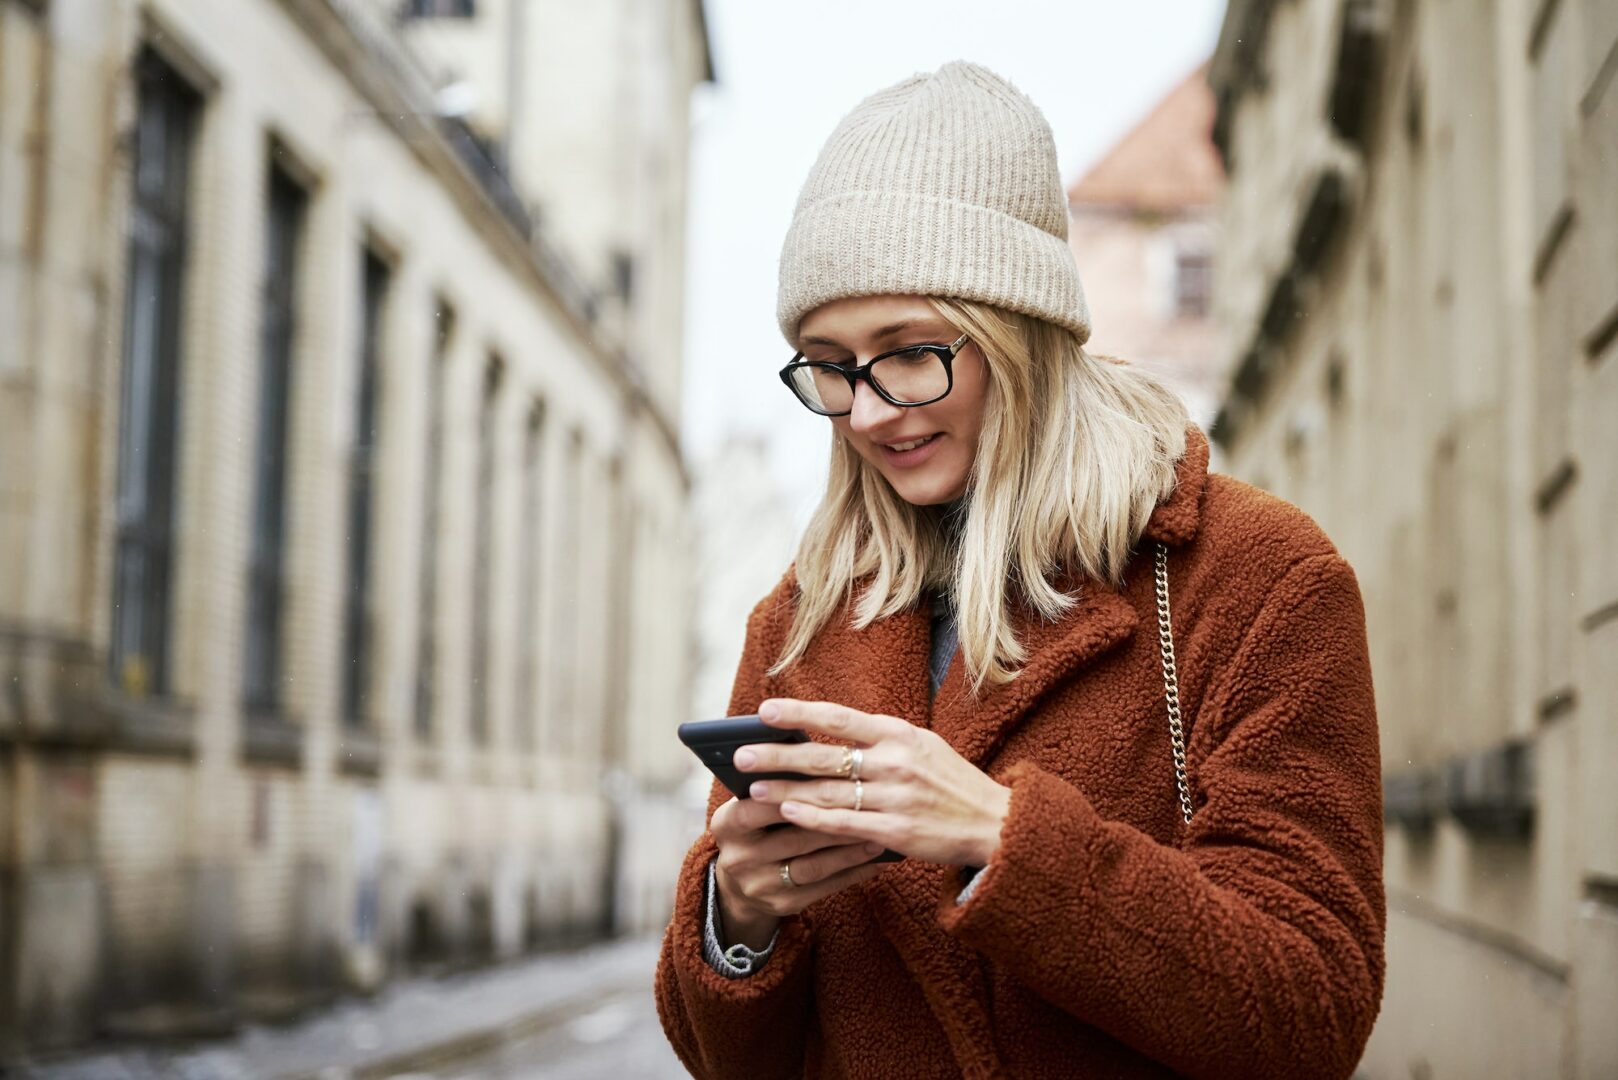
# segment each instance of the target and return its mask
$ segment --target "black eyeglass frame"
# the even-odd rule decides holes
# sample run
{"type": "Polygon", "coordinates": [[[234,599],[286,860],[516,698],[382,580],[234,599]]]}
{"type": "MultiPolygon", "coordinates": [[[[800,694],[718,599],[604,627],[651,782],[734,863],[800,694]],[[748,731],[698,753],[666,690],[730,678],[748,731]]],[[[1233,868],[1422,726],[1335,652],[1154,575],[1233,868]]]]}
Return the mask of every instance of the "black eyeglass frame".
{"type": "Polygon", "coordinates": [[[857,380],[865,380],[882,399],[898,407],[911,408],[933,403],[947,397],[953,387],[953,360],[969,340],[969,335],[964,333],[950,345],[923,344],[901,347],[876,356],[864,365],[850,368],[830,361],[804,360],[802,351],[797,352],[789,363],[779,371],[778,375],[799,401],[817,415],[832,417],[849,415],[852,409],[836,412],[824,412],[812,405],[798,388],[792,376],[796,370],[808,367],[833,369],[849,382],[851,397],[857,392],[857,380]],[[924,351],[936,355],[944,365],[947,381],[945,390],[933,398],[919,402],[903,402],[892,397],[871,377],[871,369],[882,360],[893,356],[924,351]]]}

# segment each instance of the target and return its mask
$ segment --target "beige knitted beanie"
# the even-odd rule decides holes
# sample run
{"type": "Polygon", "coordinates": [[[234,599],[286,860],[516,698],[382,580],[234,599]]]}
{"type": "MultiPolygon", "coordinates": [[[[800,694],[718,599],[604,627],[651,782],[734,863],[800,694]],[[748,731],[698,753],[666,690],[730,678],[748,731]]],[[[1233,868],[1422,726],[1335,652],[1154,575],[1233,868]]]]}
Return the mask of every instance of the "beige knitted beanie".
{"type": "Polygon", "coordinates": [[[828,300],[874,294],[930,295],[975,300],[1038,316],[1089,338],[1090,319],[1074,258],[1067,244],[1068,211],[1051,129],[1034,102],[1003,78],[977,64],[953,60],[932,73],[918,73],[865,98],[834,128],[802,188],[781,254],[777,314],[782,333],[794,345],[801,317],[828,300]]]}

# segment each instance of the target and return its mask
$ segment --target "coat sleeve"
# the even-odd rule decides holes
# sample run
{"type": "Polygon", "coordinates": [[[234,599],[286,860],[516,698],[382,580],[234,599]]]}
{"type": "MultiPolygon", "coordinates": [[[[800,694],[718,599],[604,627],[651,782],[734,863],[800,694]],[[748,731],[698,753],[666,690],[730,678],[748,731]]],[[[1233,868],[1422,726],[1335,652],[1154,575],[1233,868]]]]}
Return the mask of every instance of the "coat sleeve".
{"type": "MultiPolygon", "coordinates": [[[[782,920],[770,960],[747,978],[731,979],[714,970],[703,955],[706,866],[718,850],[710,832],[705,830],[687,853],[678,876],[672,919],[664,934],[653,986],[660,1021],[675,1051],[692,1075],[703,1080],[801,1076],[812,1003],[812,936],[808,921],[800,914],[782,920]]],[[[775,604],[790,581],[784,580],[749,616],[742,658],[736,675],[727,716],[753,714],[766,696],[764,671],[778,655],[780,638],[774,629],[775,604]]],[[[717,780],[710,793],[707,817],[732,796],[717,780]]]]}
{"type": "Polygon", "coordinates": [[[1304,558],[1285,573],[1201,709],[1198,724],[1213,725],[1214,746],[1194,771],[1195,795],[1201,796],[1182,848],[1167,847],[1130,825],[1102,819],[1082,790],[1030,762],[1018,762],[1000,778],[1013,792],[999,847],[968,902],[957,906],[953,881],[939,901],[938,916],[948,932],[1011,971],[1049,1002],[1189,1077],[1291,1078],[1306,1064],[1311,1077],[1349,1077],[1361,1055],[1380,1007],[1385,968],[1380,755],[1362,602],[1353,570],[1335,553],[1304,558]]]}

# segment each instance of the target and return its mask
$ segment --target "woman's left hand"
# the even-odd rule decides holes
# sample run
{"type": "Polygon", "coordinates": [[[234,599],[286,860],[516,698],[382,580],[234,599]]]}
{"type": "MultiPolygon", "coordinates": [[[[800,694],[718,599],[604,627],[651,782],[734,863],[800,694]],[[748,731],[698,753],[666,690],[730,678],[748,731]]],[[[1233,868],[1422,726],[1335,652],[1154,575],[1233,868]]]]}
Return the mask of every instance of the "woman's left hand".
{"type": "Polygon", "coordinates": [[[794,824],[824,833],[872,841],[916,859],[953,865],[986,866],[999,843],[999,834],[1010,804],[1010,790],[961,757],[940,735],[895,717],[866,713],[833,703],[774,698],[762,702],[758,715],[770,726],[815,732],[863,749],[857,813],[855,783],[839,771],[845,761],[844,747],[817,742],[751,744],[736,751],[734,765],[743,772],[795,772],[823,778],[805,781],[759,780],[749,787],[752,798],[780,804],[782,816],[794,824]]]}

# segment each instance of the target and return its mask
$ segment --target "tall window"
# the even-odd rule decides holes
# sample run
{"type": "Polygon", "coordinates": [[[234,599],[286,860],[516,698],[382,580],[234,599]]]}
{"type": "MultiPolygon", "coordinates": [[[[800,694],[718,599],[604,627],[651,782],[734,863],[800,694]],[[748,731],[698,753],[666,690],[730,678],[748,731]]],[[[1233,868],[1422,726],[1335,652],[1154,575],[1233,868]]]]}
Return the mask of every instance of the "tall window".
{"type": "Polygon", "coordinates": [[[278,708],[281,659],[280,643],[284,590],[286,482],[291,379],[292,375],[296,249],[307,200],[306,192],[275,163],[270,164],[266,201],[261,296],[257,451],[254,466],[254,512],[249,567],[249,585],[244,684],[245,704],[249,712],[270,713],[278,708]]]}
{"type": "Polygon", "coordinates": [[[1212,256],[1207,250],[1192,248],[1182,248],[1175,254],[1174,309],[1176,316],[1188,318],[1203,318],[1209,313],[1211,296],[1212,256]]]}
{"type": "Polygon", "coordinates": [[[414,720],[416,733],[424,740],[432,734],[437,678],[438,568],[438,537],[441,527],[442,470],[444,431],[444,397],[447,385],[448,356],[456,319],[454,309],[440,299],[435,307],[435,342],[427,389],[427,428],[425,441],[424,486],[420,579],[421,612],[418,631],[414,720]]]}
{"type": "Polygon", "coordinates": [[[575,427],[569,432],[559,508],[561,545],[554,611],[558,627],[552,639],[555,646],[558,697],[556,715],[552,717],[550,734],[557,754],[564,759],[579,750],[580,722],[577,713],[579,674],[577,670],[578,642],[585,625],[581,607],[579,566],[586,522],[581,503],[583,472],[587,465],[583,432],[575,427]]]}
{"type": "Polygon", "coordinates": [[[517,723],[519,747],[525,751],[534,750],[538,718],[537,685],[538,679],[537,616],[539,608],[539,582],[540,526],[542,506],[542,459],[544,412],[543,403],[536,403],[530,413],[525,439],[523,474],[523,505],[520,595],[520,621],[518,640],[520,649],[517,723]]]}
{"type": "Polygon", "coordinates": [[[490,641],[492,529],[496,438],[495,426],[503,363],[491,355],[485,373],[479,419],[479,444],[476,486],[472,678],[471,732],[474,742],[485,743],[489,735],[489,703],[488,658],[490,641]]]}
{"type": "Polygon", "coordinates": [[[149,52],[141,54],[135,68],[137,98],[123,336],[115,526],[114,582],[109,657],[112,679],[132,695],[165,694],[169,691],[168,645],[175,510],[181,310],[187,228],[187,180],[201,98],[170,68],[149,52]]]}
{"type": "Polygon", "coordinates": [[[405,0],[405,15],[410,18],[469,18],[475,15],[475,0],[405,0]]]}
{"type": "Polygon", "coordinates": [[[389,266],[368,248],[363,255],[355,431],[350,461],[347,545],[347,592],[345,602],[345,667],[343,685],[343,717],[350,726],[363,726],[366,722],[372,630],[370,622],[372,502],[375,477],[380,369],[379,356],[383,310],[389,282],[389,266]]]}

